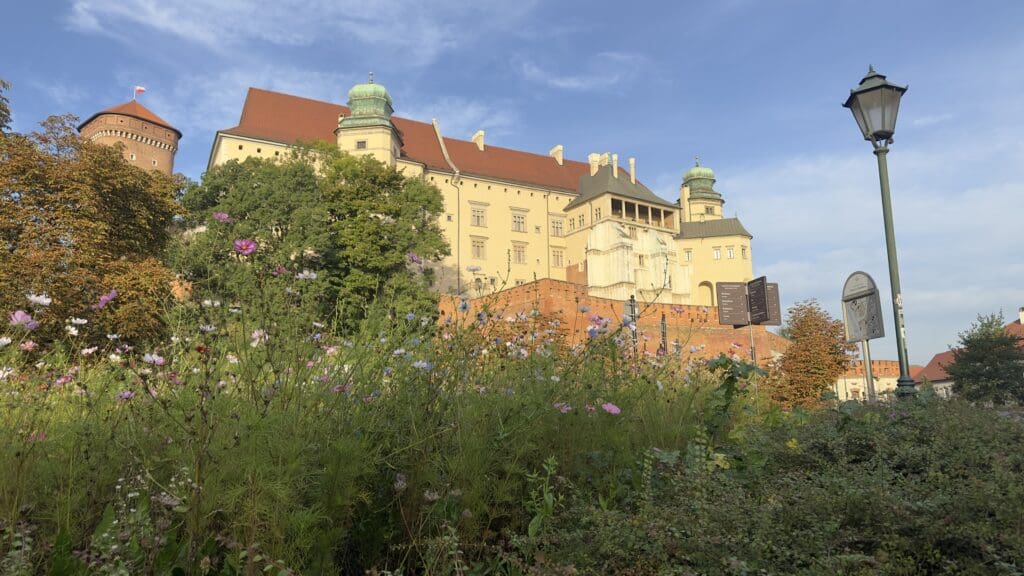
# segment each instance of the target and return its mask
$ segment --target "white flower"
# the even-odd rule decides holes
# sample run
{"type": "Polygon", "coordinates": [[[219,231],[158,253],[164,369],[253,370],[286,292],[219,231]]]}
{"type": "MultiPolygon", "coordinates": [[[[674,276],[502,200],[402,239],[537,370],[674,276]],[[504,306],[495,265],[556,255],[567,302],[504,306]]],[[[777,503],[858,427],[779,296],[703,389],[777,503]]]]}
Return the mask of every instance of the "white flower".
{"type": "Polygon", "coordinates": [[[259,345],[267,342],[269,338],[265,330],[259,329],[252,332],[251,339],[252,339],[251,344],[252,347],[256,347],[259,345]]]}
{"type": "Polygon", "coordinates": [[[88,323],[88,320],[81,318],[74,317],[69,320],[70,323],[74,325],[84,325],[88,323]]]}
{"type": "Polygon", "coordinates": [[[13,340],[9,337],[3,336],[5,337],[0,337],[0,349],[1,349],[11,344],[13,340]]]}
{"type": "Polygon", "coordinates": [[[78,330],[75,326],[70,325],[66,325],[65,327],[65,331],[71,336],[78,336],[79,333],[78,330]]]}
{"type": "Polygon", "coordinates": [[[87,356],[91,355],[97,351],[98,347],[89,347],[88,348],[84,348],[80,351],[80,355],[87,356]]]}
{"type": "Polygon", "coordinates": [[[160,366],[164,365],[166,363],[166,359],[156,354],[150,354],[148,353],[143,356],[143,362],[160,366]]]}
{"type": "Polygon", "coordinates": [[[314,280],[318,277],[316,273],[305,269],[301,272],[296,274],[296,278],[300,280],[314,280]]]}
{"type": "Polygon", "coordinates": [[[47,306],[51,304],[52,300],[53,299],[44,293],[41,294],[29,293],[25,296],[31,304],[42,306],[47,306]]]}
{"type": "Polygon", "coordinates": [[[14,373],[14,369],[9,367],[0,368],[0,381],[5,380],[14,373]]]}
{"type": "Polygon", "coordinates": [[[116,363],[121,362],[122,358],[119,354],[113,353],[111,353],[108,357],[109,360],[116,363]]]}
{"type": "Polygon", "coordinates": [[[238,357],[232,354],[229,353],[225,355],[225,357],[228,362],[232,364],[237,364],[239,361],[238,357]]]}
{"type": "Polygon", "coordinates": [[[119,340],[120,336],[119,334],[107,334],[106,337],[111,341],[115,341],[119,340]]]}
{"type": "Polygon", "coordinates": [[[215,331],[216,327],[212,325],[206,324],[199,326],[199,330],[204,333],[211,333],[215,331]]]}

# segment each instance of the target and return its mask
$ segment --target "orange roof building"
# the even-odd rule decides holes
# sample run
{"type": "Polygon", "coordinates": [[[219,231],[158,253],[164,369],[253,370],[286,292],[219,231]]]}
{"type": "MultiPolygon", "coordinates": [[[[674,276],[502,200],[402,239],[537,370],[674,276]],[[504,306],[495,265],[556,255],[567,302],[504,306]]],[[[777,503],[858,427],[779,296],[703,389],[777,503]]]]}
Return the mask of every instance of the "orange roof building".
{"type": "Polygon", "coordinates": [[[127,102],[96,113],[80,124],[78,128],[80,135],[87,140],[107,145],[121,144],[124,148],[124,156],[132,164],[145,170],[155,170],[172,175],[174,160],[182,133],[166,121],[135,100],[127,102]]]}
{"type": "Polygon", "coordinates": [[[426,122],[395,116],[390,93],[372,80],[349,90],[346,106],[250,87],[237,125],[217,132],[209,157],[209,167],[250,158],[284,158],[292,146],[304,141],[330,142],[349,154],[371,156],[411,177],[418,177],[438,187],[446,207],[439,220],[453,253],[435,267],[440,292],[475,297],[543,278],[585,285],[589,295],[602,298],[669,304],[715,305],[715,282],[752,280],[752,236],[736,218],[723,218],[724,197],[714,188],[715,172],[699,164],[684,173],[678,199],[665,200],[650,191],[638,177],[634,158],[621,162],[617,153],[589,153],[584,161],[569,160],[562,145],[554,145],[546,155],[491,145],[482,129],[467,140],[445,136],[439,121],[426,122]]]}

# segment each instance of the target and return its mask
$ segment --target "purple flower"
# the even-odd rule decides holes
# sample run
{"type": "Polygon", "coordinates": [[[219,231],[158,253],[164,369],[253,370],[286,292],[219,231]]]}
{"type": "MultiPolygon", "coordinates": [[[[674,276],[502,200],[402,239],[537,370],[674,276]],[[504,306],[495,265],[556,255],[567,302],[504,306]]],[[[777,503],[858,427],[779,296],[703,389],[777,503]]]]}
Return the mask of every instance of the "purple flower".
{"type": "Polygon", "coordinates": [[[117,393],[117,398],[122,401],[127,401],[132,399],[135,395],[134,391],[129,390],[125,390],[117,393]]]}
{"type": "Polygon", "coordinates": [[[412,363],[413,367],[427,372],[431,371],[433,367],[432,363],[424,360],[418,360],[412,363]]]}
{"type": "Polygon", "coordinates": [[[249,255],[257,250],[257,245],[255,241],[250,239],[236,239],[234,242],[234,249],[236,253],[243,255],[249,255]]]}
{"type": "Polygon", "coordinates": [[[113,299],[117,298],[119,294],[116,289],[112,289],[111,291],[106,294],[101,295],[98,303],[91,306],[95,310],[99,310],[105,308],[113,299]]]}
{"type": "Polygon", "coordinates": [[[585,313],[589,312],[589,307],[585,305],[580,305],[578,308],[579,311],[583,313],[585,313]]]}
{"type": "Polygon", "coordinates": [[[415,320],[416,316],[415,312],[410,312],[406,314],[406,320],[409,321],[415,320]]]}
{"type": "Polygon", "coordinates": [[[40,324],[32,318],[31,315],[24,311],[19,309],[12,313],[9,318],[10,325],[15,326],[23,326],[25,329],[30,331],[36,329],[40,324]]]}
{"type": "Polygon", "coordinates": [[[227,223],[233,221],[230,215],[224,212],[214,212],[212,215],[213,218],[218,221],[227,223]]]}
{"type": "Polygon", "coordinates": [[[569,404],[562,402],[557,402],[553,404],[554,408],[563,414],[570,412],[572,408],[569,404]]]}
{"type": "Polygon", "coordinates": [[[286,272],[287,271],[285,267],[279,265],[271,272],[273,277],[277,277],[286,272]]]}
{"type": "Polygon", "coordinates": [[[599,332],[598,327],[594,326],[590,326],[587,331],[587,334],[589,338],[596,338],[599,332]]]}
{"type": "Polygon", "coordinates": [[[601,408],[610,414],[615,415],[619,414],[621,411],[619,407],[612,403],[608,402],[603,404],[602,404],[601,408]]]}
{"type": "Polygon", "coordinates": [[[418,264],[416,265],[422,264],[422,260],[420,256],[412,252],[407,254],[408,261],[412,264],[418,264]]]}
{"type": "Polygon", "coordinates": [[[469,305],[467,301],[465,300],[461,300],[461,301],[457,308],[459,312],[467,312],[469,309],[469,305]]]}

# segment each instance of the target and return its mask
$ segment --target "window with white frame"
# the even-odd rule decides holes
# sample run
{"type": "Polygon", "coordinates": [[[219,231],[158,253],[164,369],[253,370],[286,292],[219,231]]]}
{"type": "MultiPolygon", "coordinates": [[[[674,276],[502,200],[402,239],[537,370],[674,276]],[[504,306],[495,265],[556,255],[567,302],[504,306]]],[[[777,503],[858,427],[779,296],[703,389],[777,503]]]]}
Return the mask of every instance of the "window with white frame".
{"type": "Polygon", "coordinates": [[[473,238],[471,244],[471,254],[473,259],[486,259],[486,240],[481,238],[473,238]]]}
{"type": "Polygon", "coordinates": [[[526,218],[526,214],[516,213],[512,213],[512,230],[516,232],[527,232],[526,218]]]}
{"type": "Polygon", "coordinates": [[[483,207],[471,207],[471,226],[486,227],[486,209],[483,207]]]}
{"type": "Polygon", "coordinates": [[[513,245],[512,256],[513,263],[518,264],[526,264],[526,245],[517,243],[513,245]]]}
{"type": "Polygon", "coordinates": [[[713,247],[713,260],[717,260],[716,261],[721,259],[721,247],[713,247]]]}
{"type": "Polygon", "coordinates": [[[552,266],[559,268],[564,267],[564,251],[561,249],[552,249],[552,266]]]}

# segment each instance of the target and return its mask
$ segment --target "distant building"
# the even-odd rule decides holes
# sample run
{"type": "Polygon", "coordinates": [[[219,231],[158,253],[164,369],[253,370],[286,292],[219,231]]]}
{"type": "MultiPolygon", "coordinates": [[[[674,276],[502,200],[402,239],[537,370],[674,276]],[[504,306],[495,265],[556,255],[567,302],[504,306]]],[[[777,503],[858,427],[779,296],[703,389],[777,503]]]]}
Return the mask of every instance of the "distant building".
{"type": "Polygon", "coordinates": [[[280,158],[298,141],[328,141],[350,154],[371,156],[409,176],[420,177],[440,188],[446,206],[439,223],[453,251],[435,270],[440,292],[476,297],[544,278],[582,284],[592,296],[624,301],[634,294],[639,302],[714,306],[716,282],[752,280],[752,236],[737,218],[724,218],[724,197],[714,188],[715,172],[699,163],[684,174],[677,201],[660,199],[637,178],[634,158],[623,168],[616,153],[590,153],[585,163],[566,159],[562,144],[542,155],[488,145],[481,129],[468,141],[443,136],[438,121],[422,122],[393,116],[392,98],[384,87],[371,81],[351,88],[346,106],[250,88],[237,126],[217,132],[209,159],[209,167],[251,157],[280,158]]]}
{"type": "MultiPolygon", "coordinates": [[[[954,362],[954,353],[952,349],[935,355],[920,373],[914,377],[916,384],[928,383],[940,395],[944,397],[951,397],[954,382],[951,376],[946,372],[945,368],[954,362]]],[[[1004,329],[1007,333],[1022,339],[1020,343],[1024,347],[1024,307],[1020,307],[1017,319],[1007,324],[1004,329]]]]}
{"type": "Polygon", "coordinates": [[[124,103],[104,110],[93,115],[79,125],[78,129],[82,138],[105,145],[123,144],[125,159],[135,166],[147,170],[155,170],[172,175],[174,159],[182,133],[135,100],[124,103]]]}
{"type": "MultiPolygon", "coordinates": [[[[839,401],[853,400],[864,401],[868,399],[867,384],[863,360],[854,360],[850,366],[833,384],[833,390],[839,401]]],[[[871,365],[875,391],[877,398],[882,401],[894,397],[900,374],[898,361],[892,360],[872,360],[871,365]]],[[[913,364],[910,368],[910,375],[913,379],[924,368],[913,364]]]]}

